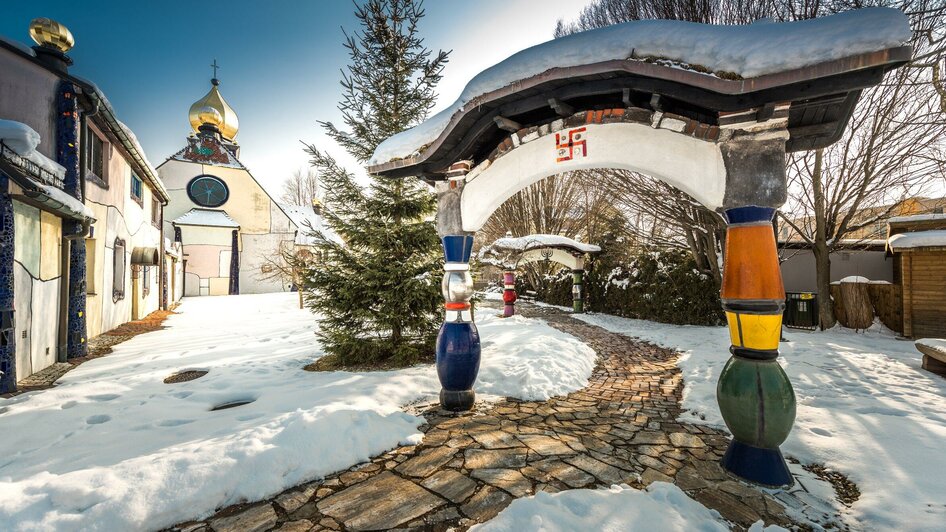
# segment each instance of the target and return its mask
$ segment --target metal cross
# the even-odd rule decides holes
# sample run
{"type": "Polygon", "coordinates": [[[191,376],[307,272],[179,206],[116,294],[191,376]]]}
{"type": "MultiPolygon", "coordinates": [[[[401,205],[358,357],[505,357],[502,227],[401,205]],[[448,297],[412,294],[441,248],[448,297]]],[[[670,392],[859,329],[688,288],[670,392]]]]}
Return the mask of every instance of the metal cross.
{"type": "Polygon", "coordinates": [[[211,66],[212,66],[214,72],[213,74],[213,78],[217,78],[217,69],[219,68],[221,68],[217,65],[216,60],[215,58],[214,60],[211,66]]]}

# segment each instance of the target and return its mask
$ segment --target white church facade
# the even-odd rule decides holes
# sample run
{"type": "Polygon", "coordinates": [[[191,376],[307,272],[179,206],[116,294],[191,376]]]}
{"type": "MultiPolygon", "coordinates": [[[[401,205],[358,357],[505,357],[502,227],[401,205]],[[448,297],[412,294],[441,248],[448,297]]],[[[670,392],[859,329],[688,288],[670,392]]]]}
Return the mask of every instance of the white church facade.
{"type": "Polygon", "coordinates": [[[287,246],[291,248],[299,228],[239,160],[240,147],[235,139],[239,128],[237,116],[220,94],[217,79],[213,79],[210,92],[191,106],[189,117],[193,132],[187,139],[187,145],[158,166],[158,172],[167,189],[170,200],[165,210],[164,223],[165,235],[182,245],[184,272],[184,296],[195,296],[262,293],[289,290],[286,281],[270,274],[269,261],[287,246]]]}

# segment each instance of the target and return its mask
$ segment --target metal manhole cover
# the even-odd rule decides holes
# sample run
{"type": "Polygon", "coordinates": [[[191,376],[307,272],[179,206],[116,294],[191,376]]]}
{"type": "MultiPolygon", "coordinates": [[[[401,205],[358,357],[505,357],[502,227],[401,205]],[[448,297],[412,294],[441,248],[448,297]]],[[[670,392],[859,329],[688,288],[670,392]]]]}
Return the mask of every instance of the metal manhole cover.
{"type": "Polygon", "coordinates": [[[194,380],[207,374],[209,372],[205,370],[185,370],[173,374],[167,377],[162,381],[167,384],[184,382],[194,380]]]}

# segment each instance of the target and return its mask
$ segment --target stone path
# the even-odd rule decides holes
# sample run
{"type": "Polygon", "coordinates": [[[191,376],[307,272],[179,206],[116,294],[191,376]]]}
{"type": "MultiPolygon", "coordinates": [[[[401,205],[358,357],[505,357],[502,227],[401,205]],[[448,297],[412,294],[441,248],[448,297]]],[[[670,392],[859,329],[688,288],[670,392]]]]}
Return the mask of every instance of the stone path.
{"type": "Polygon", "coordinates": [[[640,488],[654,481],[673,482],[695,499],[718,512],[740,530],[759,520],[785,526],[796,524],[786,516],[785,505],[814,512],[825,510],[822,523],[831,520],[829,504],[810,495],[759,489],[730,478],[717,464],[728,443],[727,434],[710,428],[677,422],[683,384],[676,353],[581,322],[554,308],[523,306],[520,311],[546,319],[552,326],[583,339],[596,350],[600,359],[587,388],[546,402],[527,402],[509,399],[458,416],[431,406],[420,411],[428,419],[420,445],[401,447],[325,479],[291,489],[268,501],[225,508],[206,521],[185,523],[172,529],[189,532],[234,531],[373,530],[399,528],[422,530],[464,529],[490,519],[516,499],[542,491],[551,492],[624,483],[640,488]]]}

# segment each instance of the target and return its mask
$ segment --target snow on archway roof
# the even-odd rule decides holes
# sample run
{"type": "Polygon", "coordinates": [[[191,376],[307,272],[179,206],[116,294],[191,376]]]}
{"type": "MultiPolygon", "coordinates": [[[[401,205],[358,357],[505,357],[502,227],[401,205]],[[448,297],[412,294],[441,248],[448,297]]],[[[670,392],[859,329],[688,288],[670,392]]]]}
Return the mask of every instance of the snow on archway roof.
{"type": "Polygon", "coordinates": [[[493,249],[507,251],[519,251],[523,252],[535,249],[550,248],[565,248],[584,253],[597,253],[601,251],[600,247],[596,245],[582,243],[567,237],[558,235],[540,234],[535,234],[522,237],[506,237],[500,238],[493,242],[489,247],[493,249]]]}
{"type": "Polygon", "coordinates": [[[474,76],[454,103],[433,117],[413,128],[388,138],[378,146],[368,164],[377,165],[414,155],[436,139],[447,127],[452,116],[477,97],[554,68],[573,67],[607,61],[640,58],[658,58],[703,67],[711,72],[725,72],[749,78],[811,66],[819,63],[900,46],[911,38],[909,20],[900,10],[889,8],[865,8],[816,19],[783,23],[774,23],[764,19],[753,24],[736,26],[710,25],[674,20],[652,20],[634,21],[578,33],[543,43],[521,51],[474,76]]]}

